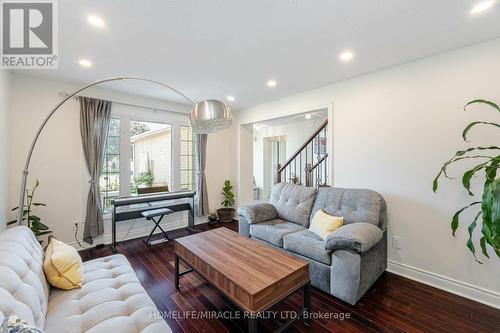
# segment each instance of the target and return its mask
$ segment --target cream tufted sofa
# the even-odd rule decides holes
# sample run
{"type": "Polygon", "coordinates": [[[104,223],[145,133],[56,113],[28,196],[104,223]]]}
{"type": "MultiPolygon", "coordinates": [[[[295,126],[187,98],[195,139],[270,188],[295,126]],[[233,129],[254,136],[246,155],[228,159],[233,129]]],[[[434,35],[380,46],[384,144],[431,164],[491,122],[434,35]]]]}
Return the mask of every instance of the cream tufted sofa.
{"type": "Polygon", "coordinates": [[[84,283],[81,289],[66,291],[51,288],[46,281],[43,270],[43,251],[33,234],[27,227],[21,226],[5,230],[0,235],[0,317],[15,314],[47,333],[77,333],[81,332],[96,333],[101,332],[140,333],[173,332],[160,316],[153,316],[157,309],[140,283],[131,266],[123,255],[115,255],[90,261],[84,263],[84,283]]]}

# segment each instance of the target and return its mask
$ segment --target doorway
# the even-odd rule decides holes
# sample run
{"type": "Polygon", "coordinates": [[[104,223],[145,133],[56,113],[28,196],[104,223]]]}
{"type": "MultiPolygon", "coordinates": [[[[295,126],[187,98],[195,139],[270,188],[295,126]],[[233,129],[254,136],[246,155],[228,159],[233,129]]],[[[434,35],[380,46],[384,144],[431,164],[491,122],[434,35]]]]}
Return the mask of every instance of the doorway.
{"type": "Polygon", "coordinates": [[[277,169],[281,164],[285,162],[286,156],[286,136],[283,135],[281,136],[263,137],[263,169],[264,173],[263,186],[263,190],[262,197],[257,199],[268,199],[270,196],[271,190],[274,183],[274,176],[277,169]]]}

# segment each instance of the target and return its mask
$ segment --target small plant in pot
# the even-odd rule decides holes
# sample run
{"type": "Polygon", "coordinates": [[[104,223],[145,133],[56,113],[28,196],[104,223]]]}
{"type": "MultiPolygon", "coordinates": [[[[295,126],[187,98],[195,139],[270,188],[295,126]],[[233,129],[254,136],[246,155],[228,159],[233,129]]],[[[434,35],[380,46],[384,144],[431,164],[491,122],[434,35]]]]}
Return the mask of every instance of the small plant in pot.
{"type": "Polygon", "coordinates": [[[228,179],[224,182],[224,186],[222,190],[222,194],[224,199],[220,204],[224,207],[218,209],[217,212],[220,222],[232,222],[234,218],[235,213],[235,209],[233,207],[235,203],[234,194],[232,191],[233,187],[228,179]]]}

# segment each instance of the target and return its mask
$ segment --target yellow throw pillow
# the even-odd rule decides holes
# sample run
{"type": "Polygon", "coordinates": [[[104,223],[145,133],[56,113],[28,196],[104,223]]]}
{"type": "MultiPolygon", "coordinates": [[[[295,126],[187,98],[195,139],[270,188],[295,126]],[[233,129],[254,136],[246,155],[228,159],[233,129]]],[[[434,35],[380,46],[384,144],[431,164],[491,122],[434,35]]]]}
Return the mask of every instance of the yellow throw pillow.
{"type": "Polygon", "coordinates": [[[315,214],[311,222],[309,230],[314,233],[322,239],[324,240],[328,235],[343,225],[344,219],[343,217],[338,217],[329,215],[320,208],[315,214]]]}
{"type": "Polygon", "coordinates": [[[45,252],[45,257],[43,266],[46,278],[51,285],[57,288],[67,290],[75,289],[81,287],[83,283],[83,269],[82,260],[75,248],[53,238],[52,238],[45,252]]]}

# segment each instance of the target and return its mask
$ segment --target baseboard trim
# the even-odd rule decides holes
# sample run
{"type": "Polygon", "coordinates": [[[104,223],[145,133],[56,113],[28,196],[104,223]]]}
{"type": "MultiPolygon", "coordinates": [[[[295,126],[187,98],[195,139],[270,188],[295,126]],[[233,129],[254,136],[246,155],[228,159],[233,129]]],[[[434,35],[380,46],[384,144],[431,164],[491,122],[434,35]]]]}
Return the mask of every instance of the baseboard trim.
{"type": "MultiPolygon", "coordinates": [[[[147,237],[151,231],[154,226],[152,224],[151,226],[134,229],[129,232],[127,231],[117,233],[117,241],[120,242],[127,240],[132,239],[143,237],[147,237]]],[[[162,223],[161,226],[166,232],[183,228],[188,226],[188,219],[182,219],[184,220],[170,221],[167,223],[162,223]]],[[[112,240],[112,234],[94,238],[94,244],[102,244],[107,245],[111,244],[112,240]]],[[[84,247],[81,246],[75,241],[67,244],[75,248],[78,251],[88,248],[94,247],[94,245],[87,244],[82,241],[79,242],[86,246],[84,247]]],[[[200,221],[195,221],[195,225],[206,223],[206,221],[200,221]]],[[[161,232],[158,228],[155,233],[155,235],[161,232]]]]}
{"type": "Polygon", "coordinates": [[[500,293],[451,278],[408,265],[389,260],[388,261],[387,271],[436,288],[441,289],[454,294],[476,301],[495,308],[500,309],[500,293]]]}

